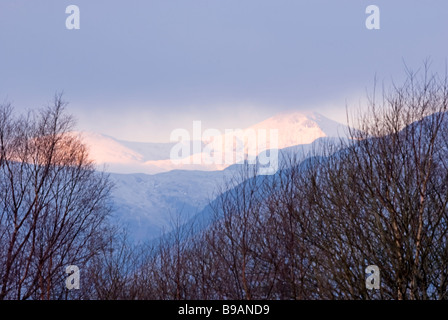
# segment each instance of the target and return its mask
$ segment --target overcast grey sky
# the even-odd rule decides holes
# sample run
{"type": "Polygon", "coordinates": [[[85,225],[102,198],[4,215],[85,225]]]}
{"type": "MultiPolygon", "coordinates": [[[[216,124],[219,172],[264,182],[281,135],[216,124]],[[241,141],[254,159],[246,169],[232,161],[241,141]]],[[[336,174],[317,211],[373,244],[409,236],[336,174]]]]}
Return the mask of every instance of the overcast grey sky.
{"type": "Polygon", "coordinates": [[[19,109],[41,106],[49,102],[56,91],[63,91],[70,104],[69,111],[78,118],[79,128],[108,134],[121,139],[144,141],[168,141],[170,132],[177,127],[190,128],[193,120],[203,120],[203,126],[219,129],[245,127],[282,111],[312,109],[337,120],[344,120],[346,103],[356,107],[372,84],[375,73],[380,81],[399,80],[403,75],[403,61],[417,69],[428,56],[433,60],[433,70],[443,72],[448,54],[448,1],[368,0],[115,0],[0,0],[0,101],[10,101],[19,109]],[[369,30],[365,27],[366,7],[372,3],[380,8],[381,30],[369,30]],[[73,4],[80,8],[81,30],[66,30],[66,7],[73,4]]]}

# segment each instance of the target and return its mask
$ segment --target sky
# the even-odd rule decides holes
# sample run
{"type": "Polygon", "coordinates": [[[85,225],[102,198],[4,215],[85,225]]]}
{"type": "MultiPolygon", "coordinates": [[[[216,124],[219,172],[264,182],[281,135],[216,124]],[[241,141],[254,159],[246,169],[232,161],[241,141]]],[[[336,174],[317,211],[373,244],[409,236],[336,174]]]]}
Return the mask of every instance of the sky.
{"type": "Polygon", "coordinates": [[[373,86],[375,77],[380,82],[400,81],[404,75],[404,65],[417,70],[428,57],[435,72],[445,72],[448,55],[448,0],[414,1],[404,0],[129,0],[0,0],[0,102],[11,102],[19,111],[49,104],[56,92],[64,92],[64,99],[69,102],[68,110],[78,121],[78,129],[103,133],[119,139],[146,142],[167,142],[172,131],[177,128],[191,129],[193,121],[200,120],[205,127],[221,130],[247,127],[281,112],[308,110],[316,111],[332,119],[344,122],[347,108],[358,108],[373,86]],[[80,30],[66,29],[66,8],[74,4],[80,9],[80,30]],[[380,30],[366,29],[366,7],[376,5],[380,10],[380,30]]]}

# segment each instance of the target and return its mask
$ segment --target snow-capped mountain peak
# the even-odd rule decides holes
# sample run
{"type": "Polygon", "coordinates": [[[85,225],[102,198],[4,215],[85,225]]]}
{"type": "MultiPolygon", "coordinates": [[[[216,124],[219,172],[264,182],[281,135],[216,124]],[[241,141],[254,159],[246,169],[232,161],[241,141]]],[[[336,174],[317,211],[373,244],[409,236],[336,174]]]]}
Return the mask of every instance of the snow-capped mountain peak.
{"type": "Polygon", "coordinates": [[[287,112],[278,114],[248,128],[254,130],[265,129],[267,130],[278,129],[278,148],[280,149],[292,146],[311,143],[317,139],[323,137],[337,137],[343,133],[345,129],[344,125],[343,125],[325,117],[317,112],[307,111],[293,112],[287,112]]]}
{"type": "MultiPolygon", "coordinates": [[[[91,158],[100,166],[106,165],[106,170],[116,173],[141,173],[152,174],[170,171],[175,169],[192,170],[222,170],[234,163],[202,163],[198,160],[210,158],[210,150],[224,160],[229,150],[225,142],[234,141],[236,135],[246,143],[250,137],[255,137],[251,143],[257,142],[256,148],[251,148],[245,145],[243,151],[245,155],[255,156],[268,149],[281,149],[299,145],[309,144],[319,138],[326,137],[337,137],[343,135],[346,129],[344,125],[327,118],[319,113],[311,111],[294,111],[280,113],[245,129],[202,140],[202,153],[190,154],[185,157],[185,161],[173,162],[170,158],[170,151],[177,143],[142,143],[123,141],[101,134],[90,132],[77,133],[84,141],[89,149],[91,158]],[[271,138],[276,140],[271,142],[271,138]]],[[[229,151],[236,152],[235,146],[229,151]]]]}

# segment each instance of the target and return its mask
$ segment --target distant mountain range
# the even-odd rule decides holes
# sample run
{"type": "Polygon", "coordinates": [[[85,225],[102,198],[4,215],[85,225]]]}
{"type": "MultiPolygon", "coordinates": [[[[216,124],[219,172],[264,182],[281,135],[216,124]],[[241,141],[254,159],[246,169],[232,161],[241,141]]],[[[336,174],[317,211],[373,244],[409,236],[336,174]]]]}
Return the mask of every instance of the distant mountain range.
{"type": "MultiPolygon", "coordinates": [[[[105,171],[124,174],[135,173],[153,174],[175,170],[202,170],[211,171],[224,169],[232,164],[194,164],[191,160],[189,164],[175,164],[170,159],[170,150],[179,142],[157,143],[147,143],[123,141],[102,134],[90,132],[81,132],[80,135],[89,148],[91,157],[100,167],[106,165],[105,171]]],[[[279,114],[248,128],[242,129],[243,134],[247,134],[251,130],[258,133],[261,128],[267,130],[268,146],[269,142],[269,131],[273,129],[278,130],[278,150],[297,145],[308,144],[322,137],[336,137],[342,135],[346,129],[346,127],[315,112],[292,112],[279,114]]],[[[201,140],[202,147],[207,146],[211,141],[201,140]]],[[[194,149],[190,148],[192,157],[204,156],[193,153],[194,149]]],[[[185,144],[193,144],[193,141],[184,141],[185,144]]],[[[222,134],[220,138],[224,140],[226,135],[222,134]]],[[[225,152],[223,149],[218,152],[225,152]]],[[[258,150],[259,153],[265,150],[258,150]]]]}
{"type": "MultiPolygon", "coordinates": [[[[78,132],[90,150],[90,155],[100,169],[110,172],[111,178],[115,185],[113,196],[115,205],[114,220],[129,228],[131,236],[136,240],[147,240],[157,236],[163,231],[169,231],[173,222],[180,217],[181,221],[185,221],[201,212],[218,194],[219,187],[223,186],[225,179],[230,177],[237,164],[175,164],[170,159],[171,149],[179,142],[161,143],[147,143],[123,141],[101,134],[90,132],[78,132]]],[[[315,112],[294,112],[280,114],[242,130],[243,133],[263,129],[267,131],[277,128],[278,136],[277,148],[282,150],[307,151],[319,138],[345,136],[347,127],[315,112]]],[[[198,143],[204,148],[210,144],[210,139],[204,139],[198,143]]],[[[190,157],[196,157],[205,155],[196,153],[190,157]]],[[[193,144],[193,140],[182,142],[193,144]]],[[[219,138],[225,139],[225,134],[219,138]]],[[[222,149],[214,152],[224,152],[222,149]]],[[[257,150],[261,152],[266,150],[257,150]]]]}

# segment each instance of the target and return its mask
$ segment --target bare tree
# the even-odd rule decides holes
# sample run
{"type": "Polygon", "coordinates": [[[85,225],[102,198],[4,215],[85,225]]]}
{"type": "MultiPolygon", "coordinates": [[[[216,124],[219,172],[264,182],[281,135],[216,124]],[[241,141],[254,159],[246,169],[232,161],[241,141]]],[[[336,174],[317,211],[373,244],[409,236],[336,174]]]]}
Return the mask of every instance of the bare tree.
{"type": "Polygon", "coordinates": [[[344,150],[320,162],[318,173],[314,175],[310,196],[312,207],[313,228],[308,236],[316,251],[317,263],[323,276],[320,281],[324,298],[341,298],[360,299],[371,298],[394,299],[446,299],[447,245],[448,228],[447,221],[448,182],[447,159],[447,127],[448,90],[447,79],[429,74],[426,65],[423,74],[409,72],[407,81],[400,87],[394,86],[392,91],[384,96],[379,104],[372,98],[369,111],[359,118],[358,129],[351,132],[351,143],[344,145],[344,150]],[[377,264],[381,271],[381,289],[377,292],[367,290],[363,282],[365,266],[377,264]]]}
{"type": "Polygon", "coordinates": [[[65,266],[72,264],[83,266],[104,244],[102,235],[105,225],[106,218],[110,211],[109,194],[111,187],[107,175],[96,172],[93,164],[88,158],[87,150],[80,140],[70,133],[74,121],[64,113],[65,104],[60,95],[56,95],[53,106],[22,116],[15,116],[10,105],[0,106],[0,229],[0,299],[52,299],[61,298],[65,291],[65,266]]]}

